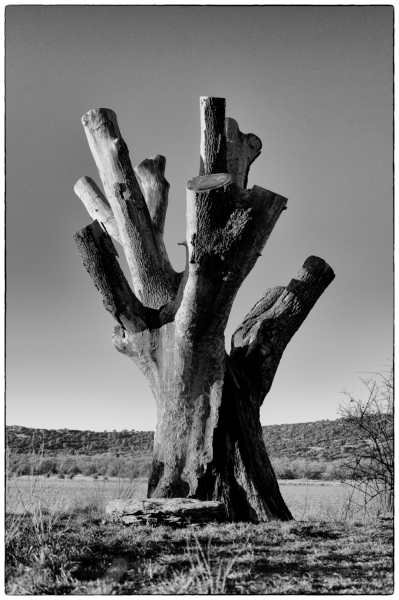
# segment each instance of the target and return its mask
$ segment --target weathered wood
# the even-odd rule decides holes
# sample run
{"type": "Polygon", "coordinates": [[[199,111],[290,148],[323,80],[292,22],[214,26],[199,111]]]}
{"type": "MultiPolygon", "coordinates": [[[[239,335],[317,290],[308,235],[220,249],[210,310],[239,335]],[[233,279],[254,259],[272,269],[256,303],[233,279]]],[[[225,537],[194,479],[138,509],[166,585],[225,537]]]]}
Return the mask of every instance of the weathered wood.
{"type": "Polygon", "coordinates": [[[199,175],[209,175],[215,173],[225,173],[227,169],[225,126],[225,99],[213,97],[200,97],[200,124],[201,128],[200,147],[200,164],[199,175]]]}
{"type": "Polygon", "coordinates": [[[187,220],[186,239],[188,250],[188,277],[182,301],[176,314],[175,321],[179,329],[193,337],[201,337],[205,332],[209,335],[221,335],[224,331],[234,298],[242,282],[254,266],[264,247],[269,236],[286,205],[287,199],[255,185],[251,190],[240,190],[229,174],[215,174],[197,177],[187,183],[187,220]]]}
{"type": "Polygon", "coordinates": [[[133,333],[144,330],[148,327],[145,309],[135,296],[129,286],[117,260],[117,254],[110,237],[96,220],[92,224],[75,233],[73,237],[77,245],[83,263],[95,285],[102,295],[104,306],[121,326],[125,330],[133,333]]]}
{"type": "Polygon", "coordinates": [[[154,308],[158,308],[174,298],[174,273],[170,269],[170,263],[166,261],[158,246],[152,222],[142,193],[131,164],[127,147],[120,133],[115,113],[109,109],[92,109],[82,117],[85,132],[103,184],[105,192],[115,217],[126,257],[131,273],[135,292],[144,305],[154,308]]]}
{"type": "MultiPolygon", "coordinates": [[[[163,244],[163,231],[169,186],[164,177],[164,158],[159,156],[144,160],[136,169],[142,181],[144,199],[127,156],[127,150],[121,138],[114,113],[105,109],[89,112],[85,122],[87,133],[121,237],[124,249],[136,265],[136,277],[141,303],[123,278],[110,239],[97,222],[74,235],[85,265],[103,296],[105,305],[118,322],[113,337],[115,348],[135,362],[146,378],[153,392],[157,406],[157,420],[152,468],[147,493],[152,498],[182,498],[222,501],[229,519],[257,521],[292,518],[279,490],[277,481],[263,442],[259,414],[260,405],[269,390],[284,349],[315,303],[335,275],[322,259],[310,256],[287,287],[272,288],[255,306],[234,334],[230,356],[225,353],[224,332],[233,301],[240,286],[255,264],[287,202],[285,198],[256,186],[245,190],[249,166],[260,151],[260,140],[252,134],[242,134],[234,120],[225,119],[224,99],[201,98],[201,175],[189,181],[187,189],[186,267],[180,281],[170,266],[163,244]]],[[[152,509],[148,513],[125,515],[125,519],[135,522],[145,514],[155,519],[152,509]]]]}
{"type": "Polygon", "coordinates": [[[225,375],[222,400],[219,412],[218,425],[214,432],[213,443],[213,459],[200,479],[196,493],[197,498],[213,498],[223,501],[229,519],[236,521],[250,521],[255,522],[275,520],[291,520],[292,516],[281,495],[277,480],[264,445],[257,401],[256,390],[252,380],[245,376],[226,353],[225,358],[225,375]]]}
{"type": "Polygon", "coordinates": [[[168,202],[168,196],[170,185],[164,176],[166,163],[165,157],[158,154],[146,159],[133,169],[138,176],[143,189],[144,195],[155,230],[163,235],[168,202]]]}
{"type": "Polygon", "coordinates": [[[86,176],[79,179],[75,185],[74,190],[76,194],[82,201],[92,219],[97,221],[104,226],[106,230],[117,242],[122,243],[117,224],[111,208],[109,202],[93,180],[89,177],[86,176]]]}
{"type": "Polygon", "coordinates": [[[261,154],[262,143],[260,139],[255,135],[251,133],[247,134],[243,134],[239,129],[237,121],[231,118],[226,118],[225,125],[227,170],[234,178],[238,186],[245,189],[247,186],[249,169],[254,160],[261,154]]]}
{"type": "Polygon", "coordinates": [[[143,190],[144,196],[154,228],[157,245],[163,257],[164,263],[167,267],[170,274],[171,279],[177,284],[178,277],[169,261],[164,242],[164,231],[165,221],[168,203],[168,195],[170,186],[164,175],[166,163],[165,157],[158,155],[154,155],[153,157],[145,159],[134,170],[140,181],[143,190]]]}
{"type": "Polygon", "coordinates": [[[117,499],[110,502],[106,507],[106,513],[111,516],[116,518],[128,525],[133,524],[149,523],[164,524],[172,524],[205,523],[213,521],[223,522],[226,518],[224,503],[216,501],[204,501],[188,498],[153,498],[151,499],[131,499],[127,500],[117,499]]]}
{"type": "Polygon", "coordinates": [[[318,299],[335,277],[333,270],[323,259],[311,255],[303,264],[286,288],[282,286],[267,290],[263,298],[254,306],[234,333],[232,337],[231,358],[250,377],[256,374],[256,380],[259,386],[259,398],[261,403],[271,387],[278,366],[283,353],[288,343],[306,318],[318,299]]]}
{"type": "Polygon", "coordinates": [[[154,443],[154,469],[148,486],[151,497],[163,497],[167,495],[196,494],[203,475],[214,458],[213,437],[218,421],[225,377],[224,331],[234,298],[241,283],[254,265],[287,201],[282,197],[257,187],[244,191],[239,189],[228,173],[196,177],[188,183],[186,240],[188,251],[188,274],[183,296],[172,323],[162,328],[154,345],[163,350],[157,353],[159,371],[158,387],[155,393],[158,419],[154,443]]]}

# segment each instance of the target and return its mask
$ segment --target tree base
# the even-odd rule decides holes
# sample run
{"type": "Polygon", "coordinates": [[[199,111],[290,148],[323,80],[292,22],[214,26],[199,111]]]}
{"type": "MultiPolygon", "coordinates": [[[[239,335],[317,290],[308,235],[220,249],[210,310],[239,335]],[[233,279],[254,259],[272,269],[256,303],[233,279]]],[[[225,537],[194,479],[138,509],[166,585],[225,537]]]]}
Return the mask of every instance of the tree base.
{"type": "MultiPolygon", "coordinates": [[[[207,465],[204,473],[198,477],[198,484],[194,494],[188,497],[204,501],[222,501],[226,509],[227,518],[232,521],[241,521],[260,522],[274,520],[289,520],[293,518],[281,495],[277,480],[264,445],[259,417],[259,403],[247,380],[226,353],[225,360],[226,366],[222,398],[217,425],[213,433],[213,458],[207,465]]],[[[166,497],[175,497],[180,494],[184,497],[189,496],[189,485],[181,478],[182,468],[172,484],[166,488],[163,481],[163,466],[159,460],[154,460],[148,488],[148,498],[157,497],[162,494],[166,497]]],[[[177,442],[170,435],[168,439],[163,441],[163,448],[168,443],[173,445],[177,442]]]]}

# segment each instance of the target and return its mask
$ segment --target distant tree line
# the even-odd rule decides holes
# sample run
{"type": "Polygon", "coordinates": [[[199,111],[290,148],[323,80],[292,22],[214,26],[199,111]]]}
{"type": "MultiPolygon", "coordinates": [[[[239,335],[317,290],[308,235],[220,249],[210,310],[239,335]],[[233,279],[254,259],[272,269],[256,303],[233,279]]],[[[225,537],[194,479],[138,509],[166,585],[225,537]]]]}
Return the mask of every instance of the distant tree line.
{"type": "MultiPolygon", "coordinates": [[[[84,456],[68,455],[51,457],[32,454],[10,454],[7,459],[7,477],[15,477],[26,475],[38,475],[59,476],[67,478],[72,478],[77,475],[91,476],[95,478],[99,476],[128,478],[147,477],[151,466],[151,456],[135,457],[122,456],[118,457],[102,454],[91,456],[84,456]]],[[[339,476],[339,470],[337,465],[320,461],[309,461],[305,459],[296,459],[292,462],[288,459],[273,459],[272,463],[278,479],[297,479],[332,480],[339,476]]]]}
{"type": "Polygon", "coordinates": [[[279,479],[288,479],[286,480],[297,479],[324,480],[335,480],[339,478],[339,463],[328,462],[316,460],[298,459],[291,460],[286,458],[281,459],[275,458],[270,460],[271,461],[277,477],[279,479]]]}
{"type": "Polygon", "coordinates": [[[151,462],[151,456],[135,457],[120,457],[104,454],[100,454],[92,456],[84,456],[68,455],[51,457],[32,453],[28,454],[8,454],[6,462],[7,477],[16,477],[24,475],[42,475],[72,478],[77,475],[91,476],[95,478],[99,476],[128,478],[147,477],[149,473],[151,462]]]}

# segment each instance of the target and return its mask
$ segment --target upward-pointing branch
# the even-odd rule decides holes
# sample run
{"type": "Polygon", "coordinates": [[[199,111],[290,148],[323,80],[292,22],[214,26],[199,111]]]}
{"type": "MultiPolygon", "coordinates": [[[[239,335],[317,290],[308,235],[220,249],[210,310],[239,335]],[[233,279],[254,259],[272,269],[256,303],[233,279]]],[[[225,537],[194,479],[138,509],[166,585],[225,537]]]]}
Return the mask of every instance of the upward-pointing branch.
{"type": "Polygon", "coordinates": [[[82,201],[93,220],[96,220],[104,226],[109,234],[118,242],[122,243],[117,224],[111,208],[108,201],[96,184],[91,178],[86,176],[79,179],[74,188],[75,193],[82,201]]]}
{"type": "Polygon", "coordinates": [[[103,184],[105,192],[115,217],[124,250],[131,273],[135,292],[146,307],[159,308],[174,298],[174,272],[158,246],[151,218],[131,164],[127,147],[120,133],[115,113],[109,109],[100,108],[89,111],[82,119],[87,138],[103,184]]]}
{"type": "Polygon", "coordinates": [[[225,99],[213,97],[200,97],[200,119],[201,127],[200,150],[200,176],[221,173],[230,173],[241,190],[247,187],[249,167],[259,155],[262,147],[261,141],[254,133],[244,134],[239,130],[237,121],[231,118],[225,118],[225,99]]]}
{"type": "Polygon", "coordinates": [[[319,298],[335,277],[333,270],[323,259],[311,255],[303,264],[287,287],[281,286],[267,290],[264,296],[252,309],[232,336],[231,358],[237,366],[241,368],[254,383],[258,382],[258,396],[261,404],[264,398],[269,391],[282,355],[288,343],[299,328],[319,298]]]}
{"type": "Polygon", "coordinates": [[[231,118],[226,118],[225,123],[225,128],[227,155],[227,170],[234,178],[237,184],[241,188],[246,188],[247,186],[249,169],[251,165],[261,152],[262,144],[261,140],[253,133],[243,134],[239,129],[237,121],[231,118]]]}
{"type": "Polygon", "coordinates": [[[146,309],[134,295],[118,263],[117,254],[110,237],[97,220],[92,223],[75,233],[73,237],[78,247],[79,253],[84,264],[95,285],[102,295],[104,305],[123,329],[131,333],[143,331],[147,328],[150,309],[146,309]]]}
{"type": "Polygon", "coordinates": [[[165,221],[168,204],[168,195],[170,186],[164,175],[166,163],[165,157],[157,154],[152,157],[146,159],[133,169],[139,178],[144,193],[144,197],[147,205],[154,229],[158,247],[164,258],[165,264],[169,265],[169,272],[175,274],[176,284],[178,277],[170,263],[164,243],[164,231],[165,221]]]}
{"type": "Polygon", "coordinates": [[[201,128],[200,151],[200,166],[199,175],[201,176],[227,172],[226,147],[225,126],[225,99],[213,97],[200,97],[200,122],[201,128]]]}
{"type": "Polygon", "coordinates": [[[187,183],[187,215],[186,236],[188,255],[187,279],[182,300],[175,319],[179,332],[195,340],[207,335],[217,336],[223,334],[234,298],[241,284],[253,267],[274,227],[286,205],[287,199],[255,185],[251,190],[241,190],[234,181],[232,176],[226,173],[196,177],[187,183]]]}
{"type": "Polygon", "coordinates": [[[166,163],[165,157],[160,155],[155,155],[142,161],[134,170],[138,176],[144,192],[144,197],[147,204],[153,225],[156,232],[164,233],[164,229],[166,214],[168,203],[168,196],[170,185],[164,176],[166,163]]]}

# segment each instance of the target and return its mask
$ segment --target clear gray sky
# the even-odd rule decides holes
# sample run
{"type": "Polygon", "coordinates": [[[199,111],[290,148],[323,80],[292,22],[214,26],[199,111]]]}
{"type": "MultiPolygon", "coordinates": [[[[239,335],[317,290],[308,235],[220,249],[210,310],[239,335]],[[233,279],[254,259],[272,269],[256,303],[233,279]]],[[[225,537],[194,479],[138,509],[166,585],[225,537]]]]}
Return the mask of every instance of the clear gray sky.
{"type": "Polygon", "coordinates": [[[259,135],[264,149],[252,168],[248,187],[257,184],[290,199],[259,261],[238,294],[226,332],[228,348],[232,332],[268,287],[287,284],[304,260],[313,253],[330,263],[337,275],[286,350],[271,391],[261,410],[262,425],[335,419],[343,388],[361,392],[358,372],[381,370],[392,356],[393,118],[393,8],[388,6],[335,7],[253,6],[35,6],[8,6],[6,10],[6,72],[7,424],[35,427],[105,430],[155,429],[155,402],[137,366],[115,350],[110,339],[114,323],[80,260],[72,234],[92,221],[72,189],[80,176],[87,175],[101,183],[81,125],[81,116],[93,107],[108,107],[115,111],[134,166],[155,152],[167,156],[166,176],[171,185],[165,242],[176,269],[184,268],[184,249],[176,244],[185,238],[185,183],[199,172],[199,96],[226,97],[227,115],[237,119],[241,130],[259,135]]]}

